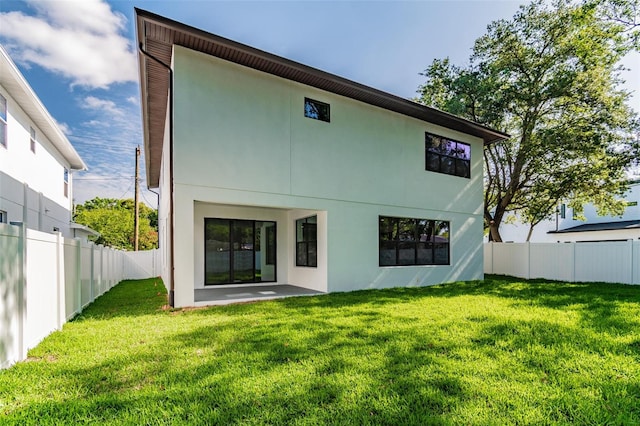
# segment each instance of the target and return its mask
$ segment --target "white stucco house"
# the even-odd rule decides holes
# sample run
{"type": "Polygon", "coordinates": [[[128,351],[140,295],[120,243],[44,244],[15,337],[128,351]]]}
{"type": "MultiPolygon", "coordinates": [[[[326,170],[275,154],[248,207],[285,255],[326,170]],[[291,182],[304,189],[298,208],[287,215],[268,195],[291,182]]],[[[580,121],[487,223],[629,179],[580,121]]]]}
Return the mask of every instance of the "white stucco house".
{"type": "MultiPolygon", "coordinates": [[[[582,219],[566,204],[560,204],[557,209],[556,215],[551,219],[543,221],[535,227],[529,242],[572,242],[636,240],[640,239],[640,180],[632,180],[623,198],[627,205],[623,216],[598,215],[596,207],[591,204],[583,205],[582,219]]],[[[530,227],[516,220],[511,223],[503,223],[499,229],[504,242],[525,242],[530,227]]]]}
{"type": "Polygon", "coordinates": [[[96,232],[85,227],[71,223],[73,196],[73,172],[87,169],[85,164],[53,118],[44,106],[9,56],[4,47],[0,45],[0,223],[24,223],[28,228],[46,232],[61,232],[64,237],[82,237],[96,232]]]}
{"type": "Polygon", "coordinates": [[[482,145],[505,139],[508,135],[463,119],[136,8],[144,140],[148,186],[159,189],[159,234],[163,263],[163,279],[168,288],[172,307],[194,306],[258,295],[280,295],[279,291],[337,292],[384,287],[415,286],[483,278],[483,172],[482,145]]]}

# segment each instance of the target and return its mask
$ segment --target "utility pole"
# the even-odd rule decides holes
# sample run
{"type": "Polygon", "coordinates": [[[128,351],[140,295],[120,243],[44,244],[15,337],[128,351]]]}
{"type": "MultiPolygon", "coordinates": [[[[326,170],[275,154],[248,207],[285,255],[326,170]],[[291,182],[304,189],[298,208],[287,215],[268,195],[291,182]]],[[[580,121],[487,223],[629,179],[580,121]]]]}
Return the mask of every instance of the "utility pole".
{"type": "Polygon", "coordinates": [[[134,227],[134,250],[138,252],[139,244],[139,166],[140,148],[141,147],[137,146],[135,152],[135,197],[134,202],[135,206],[134,227]]]}

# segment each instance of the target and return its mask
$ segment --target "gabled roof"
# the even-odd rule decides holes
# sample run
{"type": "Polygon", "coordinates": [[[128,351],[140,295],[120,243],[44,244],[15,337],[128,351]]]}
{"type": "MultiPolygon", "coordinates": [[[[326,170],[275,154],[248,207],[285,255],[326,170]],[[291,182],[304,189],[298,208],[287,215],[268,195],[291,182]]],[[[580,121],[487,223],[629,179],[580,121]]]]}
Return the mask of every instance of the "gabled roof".
{"type": "MultiPolygon", "coordinates": [[[[136,28],[138,45],[147,52],[165,64],[170,65],[173,45],[178,45],[283,78],[357,100],[372,105],[481,138],[486,143],[507,139],[509,135],[473,122],[349,80],[251,47],[183,24],[141,9],[136,8],[136,28]]],[[[158,186],[169,86],[169,76],[167,70],[155,61],[147,58],[143,53],[139,51],[139,60],[144,140],[146,156],[147,180],[150,187],[158,186]]]]}
{"type": "Polygon", "coordinates": [[[629,220],[625,221],[616,221],[600,223],[588,223],[561,230],[547,232],[550,234],[564,233],[583,232],[603,231],[610,230],[623,230],[640,229],[640,220],[629,220]]]}
{"type": "Polygon", "coordinates": [[[9,56],[2,45],[0,45],[0,83],[8,92],[11,96],[29,116],[34,123],[43,133],[62,156],[72,170],[86,170],[87,168],[84,162],[48,111],[44,106],[24,77],[9,56]]]}

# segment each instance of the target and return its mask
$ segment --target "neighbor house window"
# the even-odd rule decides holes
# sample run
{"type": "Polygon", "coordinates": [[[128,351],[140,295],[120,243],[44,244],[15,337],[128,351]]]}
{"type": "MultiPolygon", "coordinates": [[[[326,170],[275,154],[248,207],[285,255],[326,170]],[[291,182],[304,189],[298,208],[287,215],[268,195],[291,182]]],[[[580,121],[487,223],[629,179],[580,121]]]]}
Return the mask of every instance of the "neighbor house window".
{"type": "Polygon", "coordinates": [[[305,117],[323,121],[330,122],[330,105],[322,102],[307,98],[305,98],[304,113],[305,117]]]}
{"type": "Polygon", "coordinates": [[[0,210],[0,223],[7,223],[8,218],[7,213],[6,211],[0,210]]]}
{"type": "Polygon", "coordinates": [[[69,172],[67,168],[64,168],[64,196],[68,198],[68,186],[69,172]]]}
{"type": "Polygon", "coordinates": [[[561,204],[560,209],[560,217],[563,219],[567,218],[566,217],[566,204],[561,204]]]}
{"type": "Polygon", "coordinates": [[[470,178],[470,171],[471,149],[469,144],[457,141],[429,133],[425,133],[426,170],[441,173],[458,176],[466,178],[470,178]]]}
{"type": "Polygon", "coordinates": [[[35,153],[36,149],[36,131],[31,126],[30,129],[30,147],[31,151],[35,153]]]}
{"type": "Polygon", "coordinates": [[[296,220],[296,266],[317,267],[317,216],[313,216],[306,218],[296,220]]]}
{"type": "Polygon", "coordinates": [[[450,265],[449,251],[450,241],[450,221],[444,221],[424,219],[389,217],[379,216],[379,266],[388,266],[429,265],[450,265]]]}
{"type": "Polygon", "coordinates": [[[0,94],[0,145],[7,147],[7,102],[5,98],[0,94]]]}

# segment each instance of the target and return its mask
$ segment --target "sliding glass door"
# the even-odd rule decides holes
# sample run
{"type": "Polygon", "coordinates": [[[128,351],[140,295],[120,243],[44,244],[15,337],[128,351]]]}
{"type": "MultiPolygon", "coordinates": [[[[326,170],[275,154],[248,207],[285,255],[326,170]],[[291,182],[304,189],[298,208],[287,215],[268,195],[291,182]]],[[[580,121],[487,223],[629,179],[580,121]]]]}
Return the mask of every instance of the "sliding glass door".
{"type": "Polygon", "coordinates": [[[205,285],[270,282],[276,282],[276,223],[272,221],[260,221],[232,219],[205,218],[205,285]]]}

